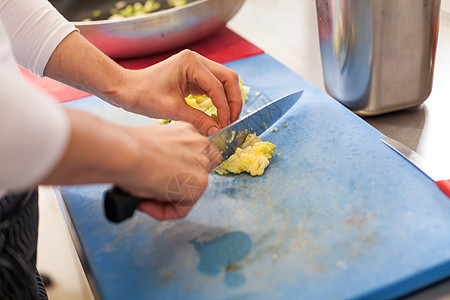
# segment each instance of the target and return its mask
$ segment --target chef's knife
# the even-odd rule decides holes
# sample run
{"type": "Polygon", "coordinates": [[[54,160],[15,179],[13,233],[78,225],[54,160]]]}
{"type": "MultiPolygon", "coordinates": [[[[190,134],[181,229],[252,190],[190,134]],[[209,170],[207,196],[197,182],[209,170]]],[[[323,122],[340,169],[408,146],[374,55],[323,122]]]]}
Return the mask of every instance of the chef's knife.
{"type": "Polygon", "coordinates": [[[444,194],[450,197],[450,179],[443,179],[435,175],[436,171],[430,166],[426,163],[422,157],[411,149],[399,142],[395,140],[388,137],[382,137],[381,140],[387,145],[409,161],[411,163],[417,167],[417,168],[434,181],[444,194]]]}
{"type": "MultiPolygon", "coordinates": [[[[230,157],[243,142],[248,134],[252,133],[261,134],[278,120],[299,100],[303,93],[303,90],[286,96],[268,103],[252,113],[233,123],[225,127],[208,138],[211,144],[217,148],[221,153],[224,160],[230,157]]],[[[140,202],[150,200],[136,197],[122,190],[118,187],[114,187],[106,192],[104,204],[105,214],[108,219],[113,222],[120,222],[132,216],[140,202]]]]}

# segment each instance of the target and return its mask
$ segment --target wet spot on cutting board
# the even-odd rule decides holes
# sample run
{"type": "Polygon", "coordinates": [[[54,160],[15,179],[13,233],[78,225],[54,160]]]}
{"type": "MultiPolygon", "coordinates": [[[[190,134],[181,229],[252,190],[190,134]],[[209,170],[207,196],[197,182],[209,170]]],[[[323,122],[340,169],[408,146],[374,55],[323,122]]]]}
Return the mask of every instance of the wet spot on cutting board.
{"type": "Polygon", "coordinates": [[[225,271],[225,285],[232,287],[236,287],[245,284],[245,278],[241,271],[242,267],[239,262],[247,256],[251,249],[252,242],[250,237],[246,233],[239,231],[232,231],[210,240],[200,242],[196,239],[189,241],[193,245],[199,256],[200,260],[198,267],[198,270],[203,273],[213,276],[225,271]]]}

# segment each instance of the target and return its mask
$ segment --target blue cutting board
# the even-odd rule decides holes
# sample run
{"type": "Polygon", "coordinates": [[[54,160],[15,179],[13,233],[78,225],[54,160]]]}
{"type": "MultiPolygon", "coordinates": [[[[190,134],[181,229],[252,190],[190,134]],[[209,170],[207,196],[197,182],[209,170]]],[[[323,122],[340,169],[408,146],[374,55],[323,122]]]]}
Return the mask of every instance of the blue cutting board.
{"type": "MultiPolygon", "coordinates": [[[[337,102],[268,55],[264,54],[226,64],[239,74],[251,89],[249,102],[244,111],[297,90],[305,90],[302,99],[278,122],[261,137],[277,145],[276,154],[263,176],[254,178],[248,175],[219,176],[212,173],[207,191],[188,217],[182,220],[159,222],[139,212],[131,219],[119,225],[109,223],[103,216],[103,195],[108,185],[61,187],[61,194],[97,294],[104,299],[312,299],[384,298],[401,295],[450,275],[450,200],[440,192],[433,182],[380,141],[382,134],[337,102]]],[[[105,118],[124,124],[144,125],[155,121],[111,107],[94,96],[71,102],[65,106],[89,110],[105,118]]]]}

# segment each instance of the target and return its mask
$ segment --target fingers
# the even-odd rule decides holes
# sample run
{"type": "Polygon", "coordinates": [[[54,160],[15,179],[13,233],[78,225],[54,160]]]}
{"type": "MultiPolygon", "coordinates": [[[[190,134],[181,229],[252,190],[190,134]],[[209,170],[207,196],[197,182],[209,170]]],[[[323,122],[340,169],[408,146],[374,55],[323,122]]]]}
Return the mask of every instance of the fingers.
{"type": "Polygon", "coordinates": [[[200,88],[204,90],[211,99],[213,103],[217,108],[219,124],[223,127],[227,126],[230,122],[230,110],[224,87],[222,84],[206,66],[196,59],[194,62],[190,64],[187,70],[187,80],[195,82],[200,88]]]}
{"type": "Polygon", "coordinates": [[[194,206],[187,206],[183,207],[181,206],[177,206],[171,203],[167,203],[152,201],[146,201],[141,203],[138,207],[139,210],[149,215],[158,220],[162,221],[166,220],[179,219],[186,217],[190,211],[194,206]]]}
{"type": "Polygon", "coordinates": [[[242,97],[239,85],[239,78],[237,73],[222,65],[206,58],[192,51],[184,51],[180,53],[193,62],[187,67],[187,81],[196,83],[200,88],[205,91],[212,100],[213,104],[217,107],[220,126],[224,127],[238,119],[242,108],[242,97]]]}
{"type": "MultiPolygon", "coordinates": [[[[142,170],[143,181],[135,180],[127,180],[127,184],[132,184],[131,188],[117,184],[134,195],[149,200],[141,203],[139,209],[153,217],[159,220],[165,220],[185,217],[190,210],[201,197],[208,186],[208,176],[210,171],[219,164],[222,159],[220,152],[203,136],[197,130],[192,123],[180,121],[168,126],[156,125],[133,129],[139,132],[138,137],[143,137],[142,146],[153,146],[155,141],[152,137],[160,136],[155,140],[162,146],[157,148],[158,158],[150,163],[142,163],[147,167],[142,170]],[[148,176],[148,168],[159,171],[154,176],[148,176]],[[146,129],[157,129],[156,134],[150,134],[146,129]],[[143,144],[150,137],[151,144],[143,144]]],[[[151,160],[153,155],[146,159],[151,160]]],[[[200,111],[195,111],[203,115],[200,111]]]]}
{"type": "MultiPolygon", "coordinates": [[[[201,149],[194,158],[196,165],[202,167],[205,172],[209,173],[223,161],[222,155],[219,151],[214,145],[209,142],[209,140],[204,137],[199,135],[200,136],[195,136],[202,141],[195,141],[201,145],[199,149],[201,149]]],[[[192,130],[198,134],[197,130],[196,130],[194,125],[190,123],[181,121],[174,123],[174,127],[175,126],[182,128],[186,128],[192,130]]],[[[201,181],[200,185],[203,191],[207,188],[207,177],[205,177],[205,180],[201,181]]],[[[201,111],[195,110],[199,112],[201,111]]]]}
{"type": "MultiPolygon", "coordinates": [[[[174,122],[168,123],[169,126],[176,127],[180,130],[187,130],[193,133],[197,133],[198,135],[198,130],[192,123],[185,121],[177,121],[179,122],[174,122]]],[[[152,126],[151,124],[150,126],[152,126]]]]}
{"type": "Polygon", "coordinates": [[[205,152],[205,156],[206,156],[209,162],[209,172],[211,171],[219,165],[223,160],[222,154],[210,143],[209,144],[204,152],[205,152]]]}
{"type": "Polygon", "coordinates": [[[196,95],[204,95],[208,93],[201,88],[201,87],[194,83],[188,83],[187,86],[187,93],[186,91],[185,96],[186,98],[189,94],[196,95]]]}
{"type": "Polygon", "coordinates": [[[194,108],[193,108],[186,104],[186,108],[184,109],[185,113],[186,111],[184,120],[190,123],[196,127],[202,134],[207,136],[211,135],[220,130],[220,127],[214,119],[203,112],[194,108]]]}
{"type": "Polygon", "coordinates": [[[216,62],[210,60],[196,53],[199,59],[211,72],[222,84],[225,90],[226,96],[230,109],[230,122],[236,121],[239,117],[240,113],[242,109],[242,96],[239,84],[239,79],[238,74],[234,71],[216,62]]]}

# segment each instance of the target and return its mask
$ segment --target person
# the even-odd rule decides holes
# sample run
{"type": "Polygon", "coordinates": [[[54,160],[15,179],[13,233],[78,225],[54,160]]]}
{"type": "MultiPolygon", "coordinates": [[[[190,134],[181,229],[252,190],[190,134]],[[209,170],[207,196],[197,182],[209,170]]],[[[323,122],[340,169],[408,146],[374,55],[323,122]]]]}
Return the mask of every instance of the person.
{"type": "Polygon", "coordinates": [[[36,185],[53,185],[111,183],[132,194],[150,200],[140,204],[139,209],[159,220],[165,220],[185,217],[192,208],[193,203],[186,205],[174,205],[186,194],[168,196],[167,187],[171,179],[178,174],[188,173],[197,178],[202,190],[194,196],[196,201],[207,187],[208,173],[222,158],[216,149],[203,151],[211,145],[206,137],[237,119],[243,106],[237,73],[192,51],[185,50],[153,66],[139,70],[128,70],[121,67],[88,42],[71,23],[65,20],[47,0],[1,0],[0,5],[0,193],[0,299],[27,299],[46,298],[46,293],[36,269],[36,253],[38,214],[36,185]],[[86,112],[65,108],[58,105],[48,96],[22,79],[18,64],[41,76],[47,76],[93,94],[115,106],[153,118],[180,120],[173,125],[154,125],[142,127],[123,126],[106,121],[86,112]],[[210,117],[186,104],[183,98],[189,94],[208,94],[218,109],[219,124],[210,117]]]}

